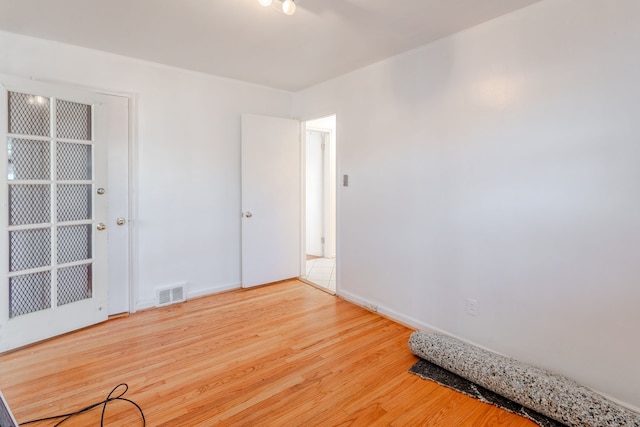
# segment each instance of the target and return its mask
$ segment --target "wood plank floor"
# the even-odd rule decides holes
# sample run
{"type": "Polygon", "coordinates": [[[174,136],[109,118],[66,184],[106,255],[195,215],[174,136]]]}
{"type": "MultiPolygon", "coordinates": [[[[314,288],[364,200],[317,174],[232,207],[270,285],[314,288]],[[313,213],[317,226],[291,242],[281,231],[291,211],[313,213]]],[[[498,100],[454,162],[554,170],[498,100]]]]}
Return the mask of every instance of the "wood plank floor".
{"type": "MultiPolygon", "coordinates": [[[[73,411],[103,399],[118,383],[128,383],[129,390],[125,396],[142,406],[149,426],[371,426],[376,425],[415,426],[536,426],[532,422],[406,373],[417,359],[407,350],[410,329],[295,280],[248,290],[240,290],[192,300],[182,304],[143,311],[15,351],[0,355],[0,385],[19,422],[73,411]]],[[[124,402],[112,402],[107,409],[106,426],[141,426],[141,419],[134,407],[124,402]]],[[[100,408],[66,422],[65,426],[99,426],[100,408]]],[[[50,426],[52,421],[35,425],[50,426]]]]}

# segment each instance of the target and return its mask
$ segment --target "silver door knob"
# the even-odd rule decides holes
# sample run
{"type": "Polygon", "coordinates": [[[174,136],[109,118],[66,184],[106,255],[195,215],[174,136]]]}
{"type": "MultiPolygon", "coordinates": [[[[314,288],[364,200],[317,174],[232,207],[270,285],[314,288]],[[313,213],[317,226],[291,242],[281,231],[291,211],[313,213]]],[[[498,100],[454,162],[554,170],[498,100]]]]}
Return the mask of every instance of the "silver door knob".
{"type": "Polygon", "coordinates": [[[245,213],[245,217],[247,218],[251,218],[252,217],[252,213],[248,211],[248,212],[245,213]]]}
{"type": "Polygon", "coordinates": [[[102,231],[106,229],[106,225],[103,223],[98,223],[96,228],[98,229],[96,230],[102,231]]]}
{"type": "Polygon", "coordinates": [[[116,223],[118,226],[122,226],[122,225],[126,224],[126,219],[121,217],[119,218],[117,218],[116,223]]]}

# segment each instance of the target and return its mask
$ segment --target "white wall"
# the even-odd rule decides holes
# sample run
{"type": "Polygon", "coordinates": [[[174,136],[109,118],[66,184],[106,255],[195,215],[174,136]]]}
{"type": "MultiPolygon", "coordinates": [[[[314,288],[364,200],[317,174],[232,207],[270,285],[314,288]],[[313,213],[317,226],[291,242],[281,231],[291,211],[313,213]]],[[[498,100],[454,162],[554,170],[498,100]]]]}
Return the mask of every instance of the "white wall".
{"type": "Polygon", "coordinates": [[[303,118],[334,111],[337,115],[339,174],[350,174],[350,186],[339,188],[339,220],[340,294],[353,300],[378,305],[381,312],[419,327],[438,329],[518,359],[559,372],[636,407],[640,407],[640,309],[640,83],[640,3],[636,0],[547,0],[520,11],[301,92],[294,97],[294,113],[303,118]],[[465,298],[478,300],[479,316],[465,314],[465,298]]]}
{"type": "Polygon", "coordinates": [[[240,286],[240,113],[249,113],[290,116],[292,94],[256,86],[167,67],[77,47],[0,32],[0,73],[70,83],[77,85],[135,94],[137,98],[138,166],[138,276],[139,290],[136,303],[140,307],[152,304],[155,287],[185,281],[192,296],[240,286]]]}

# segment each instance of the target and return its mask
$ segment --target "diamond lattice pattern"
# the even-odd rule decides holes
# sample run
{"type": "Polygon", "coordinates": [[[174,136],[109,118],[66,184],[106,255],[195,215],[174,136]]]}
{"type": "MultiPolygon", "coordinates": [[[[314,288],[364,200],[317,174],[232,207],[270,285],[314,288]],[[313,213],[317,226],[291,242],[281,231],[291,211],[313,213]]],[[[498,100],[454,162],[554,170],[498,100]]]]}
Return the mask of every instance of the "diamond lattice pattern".
{"type": "Polygon", "coordinates": [[[9,133],[38,136],[50,136],[50,99],[45,97],[15,92],[9,92],[8,100],[9,112],[8,117],[9,133]]]}
{"type": "Polygon", "coordinates": [[[66,268],[62,268],[58,271],[57,304],[59,306],[82,300],[87,299],[92,297],[92,269],[90,264],[85,264],[66,268]]]}
{"type": "Polygon", "coordinates": [[[14,184],[9,186],[9,225],[18,225],[50,223],[50,185],[28,184],[14,184]]]}
{"type": "Polygon", "coordinates": [[[59,264],[70,262],[83,260],[91,258],[91,225],[75,225],[69,226],[59,227],[57,231],[58,245],[57,260],[59,264]]]}
{"type": "Polygon", "coordinates": [[[56,137],[61,138],[84,140],[91,140],[91,105],[61,100],[56,100],[56,137]]]}
{"type": "Polygon", "coordinates": [[[51,265],[51,231],[49,228],[44,229],[17,230],[9,232],[9,236],[10,258],[9,262],[10,266],[10,271],[18,271],[47,266],[51,265]]]}
{"type": "Polygon", "coordinates": [[[61,222],[78,220],[91,219],[92,212],[91,203],[91,184],[62,184],[57,186],[57,220],[61,222]]]}
{"type": "Polygon", "coordinates": [[[62,180],[91,180],[92,176],[92,161],[91,151],[92,149],[90,145],[67,143],[58,143],[56,149],[56,154],[57,158],[56,169],[57,179],[62,180]]]}
{"type": "Polygon", "coordinates": [[[48,141],[44,141],[14,138],[8,138],[7,151],[8,149],[8,180],[48,180],[50,173],[50,145],[48,141]]]}
{"type": "MultiPolygon", "coordinates": [[[[63,100],[56,100],[55,121],[52,121],[50,98],[9,91],[8,102],[8,132],[15,135],[7,138],[7,177],[9,181],[37,181],[32,183],[9,184],[8,205],[9,225],[14,226],[51,223],[51,184],[39,182],[51,180],[51,142],[39,140],[34,137],[51,137],[52,123],[55,128],[55,136],[62,139],[92,141],[92,106],[63,100]]],[[[31,269],[51,266],[54,255],[60,264],[92,259],[92,225],[61,226],[8,231],[9,267],[13,275],[9,279],[9,317],[14,317],[52,308],[52,277],[57,279],[57,305],[63,305],[92,297],[92,263],[59,268],[54,276],[51,270],[41,272],[26,272],[31,269]],[[52,253],[52,230],[57,230],[57,251],[52,253]]],[[[63,181],[90,181],[92,177],[92,146],[88,144],[57,141],[55,151],[55,179],[63,181]]],[[[92,219],[92,184],[63,184],[55,184],[56,220],[60,222],[92,219]]]]}
{"type": "Polygon", "coordinates": [[[9,316],[10,318],[42,310],[51,308],[51,271],[30,274],[17,276],[9,278],[9,316]]]}

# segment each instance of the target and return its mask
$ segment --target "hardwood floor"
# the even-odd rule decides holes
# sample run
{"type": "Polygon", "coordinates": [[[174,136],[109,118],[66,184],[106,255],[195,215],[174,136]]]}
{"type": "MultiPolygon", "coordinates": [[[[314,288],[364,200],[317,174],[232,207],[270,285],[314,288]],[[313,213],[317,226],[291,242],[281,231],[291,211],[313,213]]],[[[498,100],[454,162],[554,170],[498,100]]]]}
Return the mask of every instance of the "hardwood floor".
{"type": "MultiPolygon", "coordinates": [[[[120,382],[128,383],[130,389],[125,396],[143,407],[148,426],[361,426],[384,425],[407,426],[535,426],[533,422],[406,373],[417,359],[407,350],[410,329],[295,280],[264,287],[230,292],[189,301],[182,304],[143,311],[12,352],[0,355],[0,387],[20,422],[76,410],[103,399],[120,382]]],[[[142,426],[141,418],[133,406],[124,402],[112,402],[107,409],[106,426],[142,426]]],[[[66,422],[65,426],[99,426],[100,408],[66,422]]],[[[34,425],[51,426],[53,421],[34,425]]]]}

